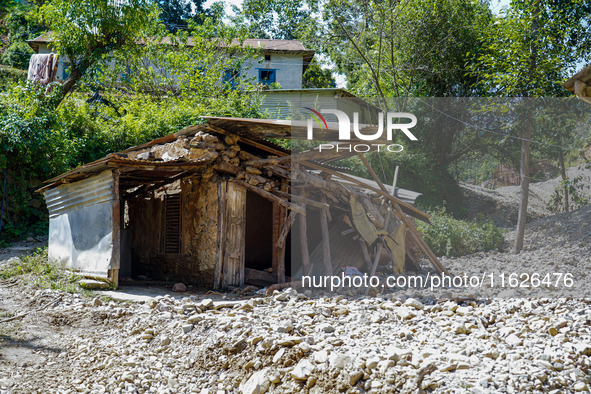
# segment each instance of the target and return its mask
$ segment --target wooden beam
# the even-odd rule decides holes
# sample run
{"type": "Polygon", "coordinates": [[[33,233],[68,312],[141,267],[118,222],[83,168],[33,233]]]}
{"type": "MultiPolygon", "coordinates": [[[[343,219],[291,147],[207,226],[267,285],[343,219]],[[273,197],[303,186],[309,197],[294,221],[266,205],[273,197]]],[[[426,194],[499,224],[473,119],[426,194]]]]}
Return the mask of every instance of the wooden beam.
{"type": "Polygon", "coordinates": [[[381,195],[400,206],[404,211],[415,217],[428,223],[429,223],[429,215],[413,206],[404,202],[397,198],[390,195],[387,191],[385,192],[379,188],[376,188],[365,184],[353,178],[334,170],[312,162],[306,162],[301,164],[314,169],[320,170],[341,178],[357,185],[361,188],[370,190],[381,195]]]}
{"type": "Polygon", "coordinates": [[[114,193],[112,207],[112,253],[108,273],[109,280],[117,289],[121,255],[121,204],[119,186],[119,182],[120,174],[119,170],[112,170],[114,193]]]}
{"type": "Polygon", "coordinates": [[[292,226],[295,220],[295,215],[293,211],[290,211],[287,217],[282,226],[282,228],[277,241],[275,245],[280,248],[284,248],[287,237],[292,226]]]}
{"type": "Polygon", "coordinates": [[[296,213],[305,214],[305,213],[299,205],[291,204],[285,200],[273,194],[255,186],[251,185],[245,181],[239,180],[235,180],[234,182],[244,187],[249,190],[250,190],[271,201],[285,208],[295,211],[296,213]]]}
{"type": "MultiPolygon", "coordinates": [[[[285,240],[282,242],[278,242],[282,244],[278,249],[277,279],[278,283],[286,283],[285,262],[285,252],[286,254],[285,240]]],[[[287,237],[288,231],[287,232],[288,226],[291,227],[291,224],[288,224],[288,220],[292,220],[287,217],[287,209],[284,207],[279,207],[280,217],[280,224],[285,232],[285,237],[287,237]]],[[[283,179],[280,186],[282,191],[287,191],[287,183],[283,179]]],[[[279,233],[279,238],[281,239],[283,233],[279,233]]]]}
{"type": "Polygon", "coordinates": [[[333,275],[333,270],[331,256],[329,232],[327,210],[320,210],[320,220],[322,237],[322,241],[323,261],[324,265],[325,275],[333,275]]]}
{"type": "Polygon", "coordinates": [[[280,196],[295,202],[306,205],[309,205],[319,209],[329,209],[330,207],[328,204],[310,199],[302,196],[298,194],[292,194],[284,192],[278,191],[277,190],[276,194],[280,196]]]}
{"type": "MultiPolygon", "coordinates": [[[[299,215],[299,229],[300,245],[302,257],[303,275],[310,275],[311,268],[310,263],[309,248],[308,244],[307,227],[307,217],[303,215],[299,215]]],[[[305,206],[302,208],[306,209],[305,206]]]]}

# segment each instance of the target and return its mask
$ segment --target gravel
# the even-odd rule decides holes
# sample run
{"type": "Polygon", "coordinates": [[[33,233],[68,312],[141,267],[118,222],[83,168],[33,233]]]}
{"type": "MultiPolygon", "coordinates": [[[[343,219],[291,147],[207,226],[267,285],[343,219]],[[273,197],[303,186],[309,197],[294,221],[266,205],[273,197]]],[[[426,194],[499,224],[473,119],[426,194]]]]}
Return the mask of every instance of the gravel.
{"type": "Polygon", "coordinates": [[[156,297],[153,303],[132,304],[111,302],[96,306],[93,301],[49,290],[24,289],[22,299],[32,303],[42,303],[58,297],[58,304],[21,322],[25,327],[37,326],[49,316],[59,317],[72,327],[59,329],[45,346],[33,346],[36,358],[0,358],[0,391],[4,393],[41,391],[66,392],[212,393],[218,391],[250,393],[307,391],[312,392],[344,391],[353,392],[410,392],[418,389],[442,392],[537,391],[588,391],[591,381],[591,311],[588,300],[560,299],[500,299],[463,302],[441,301],[429,305],[417,299],[410,301],[393,296],[352,300],[341,296],[311,299],[291,289],[270,296],[245,300],[230,307],[196,312],[200,301],[191,296],[178,300],[168,296],[156,297]],[[401,318],[398,312],[410,306],[413,317],[401,318]],[[292,328],[285,331],[275,329],[286,326],[292,328]],[[328,325],[335,330],[320,329],[328,325]]]}
{"type": "MultiPolygon", "coordinates": [[[[523,270],[530,272],[571,272],[582,291],[576,297],[565,297],[562,289],[506,289],[500,294],[484,288],[461,292],[447,288],[434,292],[405,289],[372,297],[336,295],[315,296],[289,288],[269,295],[233,300],[229,294],[219,298],[158,296],[140,303],[110,301],[98,292],[91,298],[0,281],[0,317],[29,313],[25,317],[0,325],[0,393],[60,392],[113,393],[190,393],[239,392],[243,393],[332,392],[415,392],[419,391],[480,393],[499,392],[588,392],[591,387],[591,299],[586,290],[591,259],[591,205],[569,213],[545,217],[527,225],[525,250],[516,256],[509,251],[481,253],[454,259],[442,259],[442,263],[456,275],[523,270]]],[[[506,233],[509,250],[513,232],[506,233]]]]}

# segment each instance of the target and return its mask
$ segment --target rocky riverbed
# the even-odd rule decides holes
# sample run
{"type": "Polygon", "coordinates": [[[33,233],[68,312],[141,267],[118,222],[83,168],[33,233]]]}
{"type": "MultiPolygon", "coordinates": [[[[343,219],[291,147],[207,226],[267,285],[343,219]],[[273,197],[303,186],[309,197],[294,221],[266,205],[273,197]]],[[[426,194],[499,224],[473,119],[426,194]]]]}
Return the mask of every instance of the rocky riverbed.
{"type": "Polygon", "coordinates": [[[190,297],[175,299],[169,296],[159,296],[144,303],[103,302],[98,298],[91,300],[55,291],[2,285],[0,308],[15,314],[29,312],[24,318],[0,325],[0,392],[157,392],[161,393],[224,392],[260,393],[265,392],[413,392],[419,390],[443,392],[588,391],[591,383],[591,310],[589,301],[568,299],[496,299],[491,301],[437,302],[391,296],[352,300],[340,296],[312,299],[291,289],[273,295],[235,301],[190,297]]]}
{"type": "MultiPolygon", "coordinates": [[[[15,281],[0,282],[0,393],[80,393],[196,393],[387,392],[588,392],[591,386],[591,298],[563,297],[560,291],[521,292],[490,297],[483,291],[456,297],[446,288],[447,296],[414,289],[385,292],[374,297],[313,294],[289,289],[271,294],[236,295],[232,294],[157,296],[142,302],[111,301],[96,291],[94,298],[52,290],[43,290],[15,281]]],[[[534,271],[571,269],[577,281],[585,281],[591,259],[591,206],[569,213],[545,218],[528,225],[525,250],[517,256],[510,252],[511,233],[507,233],[507,251],[484,253],[441,261],[455,274],[507,269],[507,263],[534,271]]]]}

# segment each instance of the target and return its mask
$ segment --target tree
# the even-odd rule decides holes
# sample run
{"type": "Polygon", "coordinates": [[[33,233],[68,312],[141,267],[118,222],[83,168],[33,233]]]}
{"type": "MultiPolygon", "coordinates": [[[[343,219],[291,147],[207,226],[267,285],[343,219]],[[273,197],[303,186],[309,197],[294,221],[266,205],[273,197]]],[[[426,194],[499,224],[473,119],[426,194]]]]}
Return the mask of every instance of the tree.
{"type": "Polygon", "coordinates": [[[151,0],[83,0],[79,1],[61,0],[53,0],[44,4],[40,10],[44,21],[51,31],[52,47],[59,55],[66,58],[69,62],[69,75],[62,87],[62,98],[75,88],[77,83],[90,68],[106,60],[113,54],[119,51],[132,51],[143,43],[147,42],[158,27],[157,21],[159,10],[151,0]]]}
{"type": "Polygon", "coordinates": [[[324,47],[338,67],[338,71],[346,75],[349,88],[362,95],[380,97],[384,102],[386,97],[423,96],[473,96],[473,76],[467,75],[465,64],[471,52],[478,52],[481,46],[478,29],[491,18],[486,3],[463,0],[431,0],[373,1],[361,2],[345,0],[330,0],[324,7],[323,17],[328,29],[322,33],[326,38],[324,47]]]}
{"type": "Polygon", "coordinates": [[[158,0],[158,5],[161,10],[160,18],[170,32],[175,32],[180,29],[187,30],[188,28],[188,21],[191,20],[198,23],[202,22],[201,17],[206,13],[203,7],[204,0],[158,0]]]}
{"type": "MultiPolygon", "coordinates": [[[[477,77],[479,85],[492,95],[514,97],[535,97],[567,94],[559,84],[574,67],[576,63],[589,54],[589,42],[581,38],[588,36],[591,11],[591,4],[585,1],[513,0],[506,15],[497,18],[491,28],[484,31],[487,48],[485,53],[477,57],[472,74],[477,77]]],[[[531,142],[534,128],[535,109],[532,100],[522,100],[523,104],[520,108],[522,118],[521,137],[521,163],[520,167],[521,193],[514,252],[519,253],[523,247],[529,191],[531,142]]]]}
{"type": "MultiPolygon", "coordinates": [[[[348,88],[354,93],[365,98],[374,98],[377,106],[385,110],[408,110],[409,102],[408,97],[462,97],[479,95],[478,87],[474,87],[475,78],[467,72],[466,64],[472,53],[481,53],[483,43],[480,37],[480,28],[488,25],[491,15],[486,2],[461,0],[427,0],[375,1],[329,0],[324,8],[323,17],[327,27],[322,34],[326,38],[322,46],[336,64],[338,72],[346,75],[348,88]]],[[[422,129],[421,144],[415,148],[434,158],[439,166],[445,168],[483,146],[485,141],[473,138],[473,134],[464,131],[465,125],[439,113],[436,120],[445,127],[422,129]]],[[[470,118],[470,113],[466,110],[462,111],[460,105],[453,105],[453,118],[470,118]]],[[[440,110],[445,110],[440,103],[432,103],[440,110]]]]}
{"type": "Polygon", "coordinates": [[[334,78],[330,69],[326,68],[322,68],[321,64],[315,59],[312,59],[305,72],[302,78],[302,88],[336,88],[336,82],[334,78]]]}
{"type": "Polygon", "coordinates": [[[274,1],[256,0],[244,0],[241,9],[236,7],[234,9],[236,16],[234,19],[234,23],[245,28],[250,36],[254,38],[287,39],[300,39],[304,37],[306,32],[312,26],[316,26],[316,21],[314,15],[318,9],[318,0],[278,0],[274,1]]]}
{"type": "Polygon", "coordinates": [[[162,11],[160,15],[160,18],[165,25],[170,31],[174,32],[181,28],[186,27],[186,21],[192,14],[191,4],[183,0],[158,0],[158,4],[162,11]]]}

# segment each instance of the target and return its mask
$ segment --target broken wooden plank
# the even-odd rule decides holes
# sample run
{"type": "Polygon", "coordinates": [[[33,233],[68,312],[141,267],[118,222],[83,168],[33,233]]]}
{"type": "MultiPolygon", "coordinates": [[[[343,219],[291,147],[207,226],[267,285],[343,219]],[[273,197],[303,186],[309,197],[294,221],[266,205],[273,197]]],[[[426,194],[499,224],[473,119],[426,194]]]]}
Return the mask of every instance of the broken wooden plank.
{"type": "Polygon", "coordinates": [[[321,209],[327,209],[330,207],[328,204],[313,200],[309,198],[304,197],[298,194],[292,194],[280,191],[273,192],[281,197],[283,197],[287,199],[301,204],[308,205],[321,209]]]}
{"type": "MultiPolygon", "coordinates": [[[[441,273],[450,274],[444,266],[439,261],[422,238],[416,229],[409,222],[397,201],[393,201],[393,205],[398,214],[396,215],[407,227],[410,231],[412,239],[416,242],[419,247],[428,258],[434,267],[441,273]]],[[[380,188],[383,195],[390,196],[387,190],[375,173],[365,158],[362,155],[358,155],[380,188]]]]}
{"type": "Polygon", "coordinates": [[[291,204],[287,201],[273,194],[255,186],[251,185],[245,181],[239,180],[235,180],[234,182],[244,187],[277,204],[286,208],[294,211],[297,213],[305,215],[305,211],[302,210],[301,207],[295,204],[291,204]]]}
{"type": "Polygon", "coordinates": [[[403,211],[419,219],[429,223],[429,215],[413,206],[404,202],[397,198],[390,195],[387,191],[385,192],[379,188],[367,185],[355,179],[337,171],[325,167],[319,164],[311,162],[303,162],[302,165],[315,169],[327,172],[357,185],[361,188],[370,190],[381,195],[400,206],[403,211]]]}

